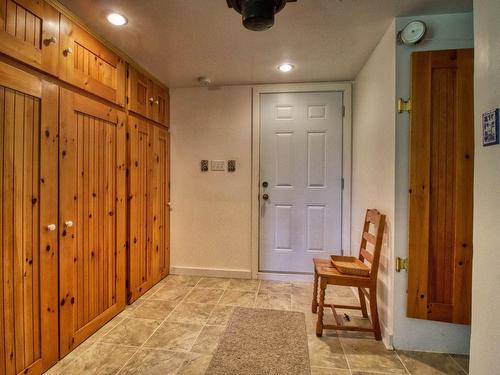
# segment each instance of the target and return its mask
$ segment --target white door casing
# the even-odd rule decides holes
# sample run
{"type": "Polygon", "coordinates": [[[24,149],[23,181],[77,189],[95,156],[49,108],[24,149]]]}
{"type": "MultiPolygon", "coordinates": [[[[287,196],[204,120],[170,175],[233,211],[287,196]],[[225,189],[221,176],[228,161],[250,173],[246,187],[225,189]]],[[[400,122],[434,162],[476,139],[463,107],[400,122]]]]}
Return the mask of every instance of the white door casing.
{"type": "Polygon", "coordinates": [[[343,156],[343,91],[320,91],[318,92],[298,92],[262,93],[258,96],[260,112],[260,143],[259,152],[260,178],[259,187],[260,197],[259,206],[260,232],[259,251],[259,271],[265,272],[308,273],[312,272],[312,257],[326,257],[330,254],[340,254],[342,247],[342,219],[343,215],[342,198],[343,156]]]}

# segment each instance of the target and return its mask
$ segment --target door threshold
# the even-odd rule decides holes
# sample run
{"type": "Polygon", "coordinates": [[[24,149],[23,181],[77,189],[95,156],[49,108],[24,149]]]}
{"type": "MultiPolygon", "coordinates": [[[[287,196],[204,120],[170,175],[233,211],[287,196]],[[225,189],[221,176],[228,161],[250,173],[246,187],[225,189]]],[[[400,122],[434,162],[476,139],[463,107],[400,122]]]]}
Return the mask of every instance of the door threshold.
{"type": "Polygon", "coordinates": [[[272,272],[258,271],[256,277],[257,279],[264,280],[286,281],[295,282],[313,282],[313,274],[303,273],[294,273],[276,272],[272,272]]]}

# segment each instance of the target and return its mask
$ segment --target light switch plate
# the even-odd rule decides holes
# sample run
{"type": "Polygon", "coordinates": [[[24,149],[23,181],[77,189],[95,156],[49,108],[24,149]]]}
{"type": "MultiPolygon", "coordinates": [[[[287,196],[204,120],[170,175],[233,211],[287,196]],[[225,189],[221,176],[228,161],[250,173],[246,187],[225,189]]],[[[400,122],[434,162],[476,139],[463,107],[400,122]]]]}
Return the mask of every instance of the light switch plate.
{"type": "Polygon", "coordinates": [[[224,160],[211,160],[211,171],[225,171],[226,167],[226,161],[224,160]]]}
{"type": "Polygon", "coordinates": [[[499,109],[497,108],[487,112],[483,114],[482,118],[483,132],[483,146],[497,145],[500,141],[499,116],[499,109]]]}
{"type": "Polygon", "coordinates": [[[236,168],[236,160],[228,160],[227,163],[227,168],[228,172],[235,172],[236,168]]]}
{"type": "Polygon", "coordinates": [[[200,164],[200,168],[202,172],[208,172],[209,168],[209,165],[208,160],[201,160],[200,164]]]}

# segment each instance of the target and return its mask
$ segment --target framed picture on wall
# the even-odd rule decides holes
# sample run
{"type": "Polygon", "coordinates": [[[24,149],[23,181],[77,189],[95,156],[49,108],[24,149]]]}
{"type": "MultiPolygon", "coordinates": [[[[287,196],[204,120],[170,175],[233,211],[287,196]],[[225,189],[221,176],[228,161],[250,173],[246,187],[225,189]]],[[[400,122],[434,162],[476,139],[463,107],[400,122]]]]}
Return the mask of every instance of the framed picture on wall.
{"type": "Polygon", "coordinates": [[[492,145],[499,144],[499,108],[491,110],[483,114],[482,120],[483,138],[483,146],[488,146],[492,145]]]}

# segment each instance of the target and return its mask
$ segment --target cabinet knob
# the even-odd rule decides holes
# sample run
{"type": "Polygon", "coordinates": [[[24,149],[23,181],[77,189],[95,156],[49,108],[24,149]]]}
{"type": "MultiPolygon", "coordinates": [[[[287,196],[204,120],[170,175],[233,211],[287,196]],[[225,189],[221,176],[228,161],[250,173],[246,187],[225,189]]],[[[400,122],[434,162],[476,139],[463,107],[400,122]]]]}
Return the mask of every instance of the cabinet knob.
{"type": "Polygon", "coordinates": [[[157,105],[159,104],[159,99],[157,99],[153,102],[157,105]]]}
{"type": "Polygon", "coordinates": [[[53,43],[54,45],[57,41],[57,40],[55,36],[51,36],[51,37],[45,39],[44,42],[47,45],[49,45],[53,43]]]}
{"type": "Polygon", "coordinates": [[[71,228],[73,226],[73,222],[71,221],[67,221],[66,220],[65,225],[67,228],[71,228]]]}
{"type": "Polygon", "coordinates": [[[63,52],[64,55],[67,56],[72,54],[73,52],[72,48],[68,48],[70,47],[66,48],[63,52]]]}
{"type": "Polygon", "coordinates": [[[149,100],[151,103],[154,103],[154,97],[150,97],[149,100]]]}
{"type": "Polygon", "coordinates": [[[49,231],[55,231],[56,227],[56,225],[54,224],[51,224],[47,225],[48,232],[49,231]]]}

